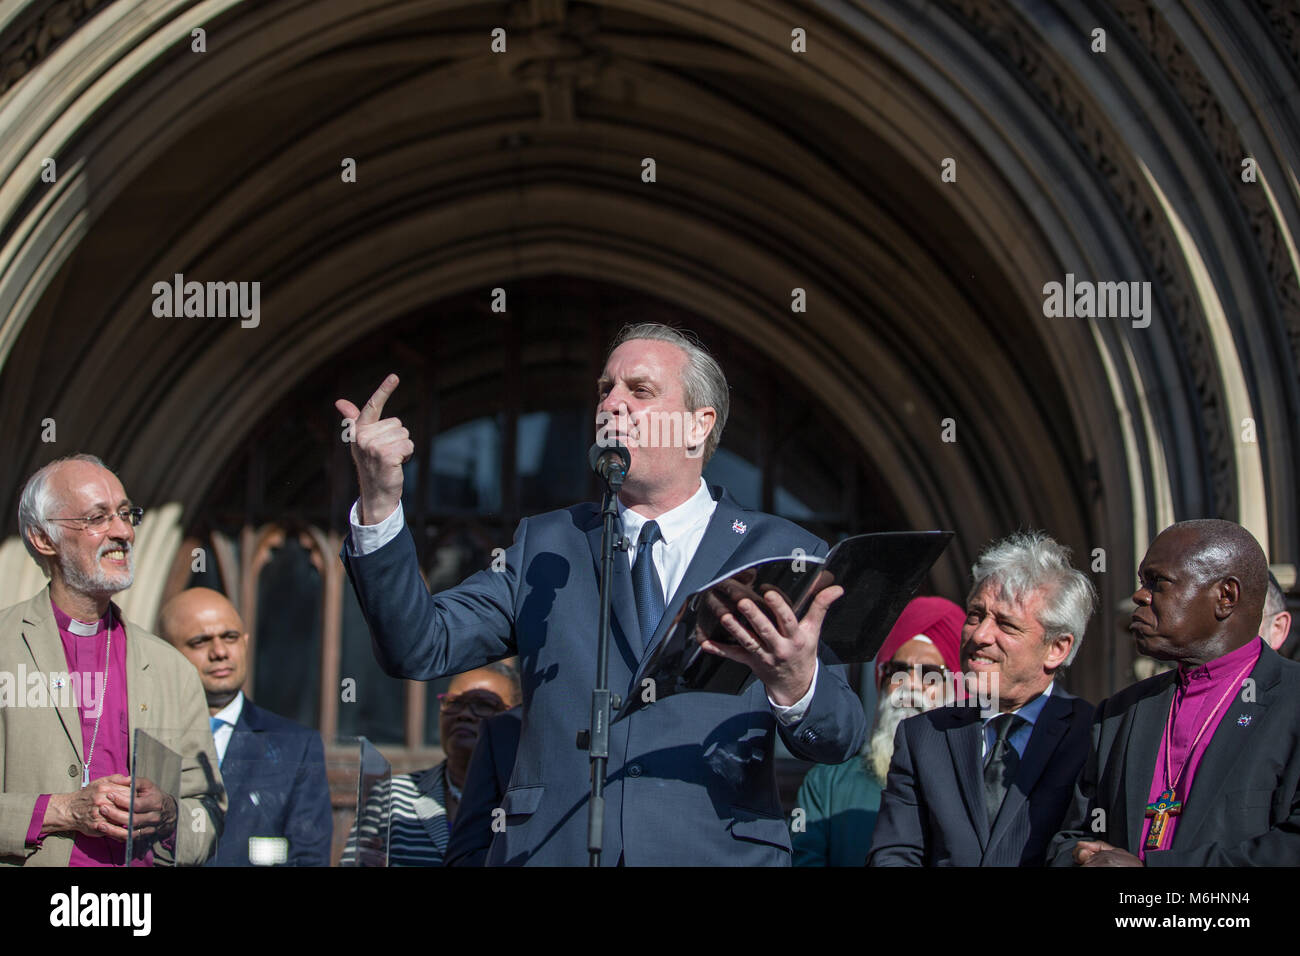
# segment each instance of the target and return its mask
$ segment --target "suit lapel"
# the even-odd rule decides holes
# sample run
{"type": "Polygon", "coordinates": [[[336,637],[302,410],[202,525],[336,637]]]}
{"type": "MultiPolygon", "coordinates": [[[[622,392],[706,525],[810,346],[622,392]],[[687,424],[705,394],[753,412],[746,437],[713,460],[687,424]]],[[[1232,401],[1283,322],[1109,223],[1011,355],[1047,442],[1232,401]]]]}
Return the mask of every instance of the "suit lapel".
{"type": "Polygon", "coordinates": [[[1261,732],[1260,725],[1267,711],[1282,671],[1276,653],[1265,647],[1250,675],[1256,686],[1255,701],[1243,701],[1241,691],[1230,697],[1225,710],[1196,770],[1191,789],[1186,795],[1186,809],[1175,825],[1173,839],[1187,846],[1193,842],[1197,831],[1209,818],[1226,782],[1233,777],[1233,771],[1238,762],[1250,763],[1247,753],[1261,732]]]}
{"type": "Polygon", "coordinates": [[[992,829],[989,841],[990,846],[995,846],[1021,813],[1033,789],[1065,735],[1073,709],[1072,700],[1056,690],[1046,701],[1033,727],[1012,787],[1008,791],[992,829]]]}
{"type": "MultiPolygon", "coordinates": [[[[729,560],[745,536],[733,530],[733,523],[740,519],[743,513],[726,492],[719,488],[710,487],[710,493],[715,495],[716,505],[700,543],[687,569],[670,602],[666,604],[663,616],[651,642],[652,647],[660,640],[689,596],[725,571],[729,560]]],[[[650,648],[642,648],[641,656],[643,660],[650,648]]]]}
{"type": "Polygon", "coordinates": [[[1016,775],[1016,789],[1026,795],[1030,793],[1050,761],[1068,729],[1073,711],[1073,699],[1056,690],[1048,699],[1034,725],[1019,768],[1016,775]]]}
{"type": "Polygon", "coordinates": [[[1161,689],[1140,699],[1132,712],[1124,754],[1124,804],[1127,815],[1126,824],[1127,850],[1136,854],[1140,842],[1147,803],[1176,681],[1176,674],[1171,672],[1166,675],[1166,682],[1161,689]]]}
{"type": "MultiPolygon", "coordinates": [[[[636,672],[638,661],[642,661],[666,631],[687,597],[719,574],[744,537],[732,530],[733,523],[741,518],[742,512],[722,488],[710,488],[717,503],[701,541],[671,602],[667,603],[658,627],[649,645],[642,643],[631,578],[630,563],[622,552],[615,556],[613,585],[611,595],[615,640],[633,656],[628,662],[630,671],[636,672]],[[622,642],[617,641],[621,632],[622,642]]],[[[586,532],[599,584],[602,526],[598,509],[591,525],[586,532]]]]}
{"type": "MultiPolygon", "coordinates": [[[[34,671],[43,675],[47,681],[50,674],[68,674],[70,670],[57,627],[47,587],[29,603],[29,611],[24,615],[23,637],[32,660],[34,671]]],[[[84,761],[81,725],[76,701],[69,685],[67,694],[61,689],[49,688],[50,695],[57,701],[66,701],[55,708],[64,733],[75,751],[79,765],[84,761]]],[[[18,686],[15,691],[20,695],[26,694],[26,686],[18,686]]]]}
{"type": "Polygon", "coordinates": [[[989,841],[989,823],[987,819],[980,762],[982,726],[978,711],[974,708],[960,708],[961,717],[965,722],[949,728],[945,733],[950,751],[962,799],[979,840],[981,852],[987,848],[989,841]]]}
{"type": "Polygon", "coordinates": [[[236,724],[236,730],[242,729],[248,732],[259,732],[263,730],[263,723],[259,710],[245,694],[240,711],[240,716],[236,724]]]}
{"type": "Polygon", "coordinates": [[[220,763],[223,768],[223,778],[227,791],[228,806],[232,811],[238,806],[249,779],[255,775],[251,772],[258,762],[267,759],[259,735],[262,729],[256,710],[250,701],[245,696],[239,717],[234,726],[223,758],[220,763]]]}
{"type": "MultiPolygon", "coordinates": [[[[611,591],[611,639],[621,655],[630,672],[636,670],[636,662],[644,651],[642,644],[631,579],[629,562],[624,552],[615,552],[613,564],[614,575],[611,591]]],[[[587,529],[586,533],[595,566],[597,594],[599,593],[601,566],[602,522],[599,508],[594,515],[594,526],[587,529]]],[[[616,526],[616,532],[622,534],[621,526],[616,526]]]]}
{"type": "MultiPolygon", "coordinates": [[[[126,705],[128,720],[128,768],[132,765],[135,748],[135,731],[140,729],[148,733],[154,730],[160,709],[157,701],[153,700],[153,683],[149,662],[139,646],[139,641],[131,640],[131,634],[136,628],[122,617],[119,609],[114,605],[114,618],[122,621],[123,633],[126,637],[125,658],[126,684],[126,705]]],[[[178,740],[160,738],[159,743],[173,750],[178,750],[178,740]]],[[[179,730],[179,728],[159,728],[163,730],[179,730]]]]}

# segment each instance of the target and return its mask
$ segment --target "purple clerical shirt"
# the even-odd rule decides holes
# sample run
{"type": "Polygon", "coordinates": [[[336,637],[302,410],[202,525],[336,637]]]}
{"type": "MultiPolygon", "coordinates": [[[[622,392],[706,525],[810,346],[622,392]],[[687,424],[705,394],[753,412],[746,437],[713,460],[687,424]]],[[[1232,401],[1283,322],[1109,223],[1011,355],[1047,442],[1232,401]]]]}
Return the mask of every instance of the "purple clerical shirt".
{"type": "MultiPolygon", "coordinates": [[[[76,704],[81,724],[83,756],[90,754],[89,778],[93,780],[115,774],[129,776],[129,729],[125,632],[120,615],[113,606],[96,624],[94,634],[82,636],[71,629],[71,617],[56,606],[52,605],[69,672],[77,676],[70,689],[76,689],[76,704]],[[111,660],[107,674],[106,694],[104,688],[108,628],[112,623],[111,660]],[[94,733],[97,716],[99,720],[98,737],[94,733]]],[[[69,866],[100,866],[123,865],[126,845],[116,840],[76,832],[69,866]]],[[[28,843],[37,843],[49,795],[44,795],[36,802],[28,843]]],[[[135,854],[132,866],[153,866],[152,850],[135,854]]]]}
{"type": "MultiPolygon", "coordinates": [[[[1166,775],[1166,745],[1172,746],[1171,760],[1173,774],[1177,776],[1185,761],[1187,765],[1178,778],[1176,799],[1185,802],[1190,793],[1198,766],[1224,714],[1228,713],[1240,688],[1229,694],[1228,687],[1240,673],[1243,680],[1254,667],[1262,650],[1262,641],[1258,637],[1237,649],[1202,665],[1177,671],[1173,708],[1173,725],[1168,735],[1162,735],[1147,805],[1154,803],[1170,783],[1166,775]],[[1193,741],[1207,718],[1210,722],[1193,750],[1193,741]],[[1223,704],[1212,718],[1210,713],[1222,699],[1223,704]]],[[[1161,849],[1171,849],[1179,815],[1167,818],[1161,849]]],[[[1148,817],[1144,823],[1138,853],[1139,859],[1145,859],[1145,843],[1154,818],[1148,817]]]]}

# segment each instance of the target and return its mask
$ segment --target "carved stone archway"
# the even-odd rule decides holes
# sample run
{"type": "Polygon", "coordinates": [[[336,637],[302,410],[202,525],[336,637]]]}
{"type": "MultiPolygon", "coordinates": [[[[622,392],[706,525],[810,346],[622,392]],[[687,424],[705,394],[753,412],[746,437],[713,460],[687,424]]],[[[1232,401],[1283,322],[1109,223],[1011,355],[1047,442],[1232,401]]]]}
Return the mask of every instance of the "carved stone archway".
{"type": "MultiPolygon", "coordinates": [[[[1104,549],[1103,611],[1076,665],[1077,690],[1094,698],[1125,682],[1131,651],[1121,627],[1136,560],[1153,534],[1175,518],[1212,514],[1238,519],[1258,535],[1276,565],[1295,565],[1300,544],[1297,504],[1300,337],[1295,19],[1278,4],[1117,1],[1095,4],[901,0],[858,6],[722,2],[515,3],[502,23],[499,4],[127,0],[75,4],[20,3],[0,28],[0,422],[13,450],[3,501],[39,463],[76,445],[112,457],[137,499],[174,505],[156,541],[158,571],[130,596],[149,618],[191,511],[252,421],[307,371],[401,315],[465,292],[553,274],[614,281],[700,314],[787,367],[882,469],[909,525],[954,527],[959,540],[935,575],[941,590],[958,595],[971,557],[988,538],[1020,526],[1046,527],[1086,558],[1104,549]],[[150,288],[173,275],[263,284],[261,324],[155,318],[150,288]],[[1066,276],[1153,283],[1152,322],[1044,318],[1043,285],[1066,276]],[[492,28],[506,28],[507,52],[490,51],[492,28]],[[357,159],[357,183],[341,182],[343,158],[357,159]],[[808,312],[791,313],[792,289],[806,290],[808,312]],[[58,422],[56,446],[40,441],[45,418],[58,422]],[[206,30],[206,53],[191,52],[193,29],[206,30]],[[807,53],[791,51],[793,29],[806,31],[807,53]],[[656,182],[642,181],[643,159],[655,159],[656,182]],[[1255,161],[1256,181],[1242,182],[1242,160],[1255,161]],[[1094,30],[1105,30],[1106,52],[1093,52],[1094,30]],[[41,181],[47,157],[58,179],[41,181]],[[940,178],[951,157],[957,181],[940,178]]],[[[0,556],[16,590],[32,582],[12,539],[0,556]]]]}

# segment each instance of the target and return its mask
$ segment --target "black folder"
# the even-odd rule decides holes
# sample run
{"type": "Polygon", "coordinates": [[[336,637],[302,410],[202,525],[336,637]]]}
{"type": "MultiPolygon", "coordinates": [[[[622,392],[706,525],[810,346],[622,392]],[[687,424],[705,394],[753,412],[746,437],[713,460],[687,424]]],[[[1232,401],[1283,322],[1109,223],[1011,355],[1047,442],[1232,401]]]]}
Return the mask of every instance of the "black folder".
{"type": "Polygon", "coordinates": [[[800,621],[820,589],[837,584],[846,592],[831,605],[820,633],[819,658],[823,664],[858,663],[873,659],[895,622],[954,534],[946,531],[875,533],[850,537],[836,544],[824,558],[795,554],[773,557],[732,569],[687,598],[670,627],[646,659],[615,721],[623,718],[661,698],[684,692],[740,694],[755,678],[747,666],[700,650],[698,635],[717,643],[733,643],[707,598],[712,590],[725,586],[733,595],[741,587],[770,618],[771,614],[761,596],[774,588],[784,596],[800,621]]]}

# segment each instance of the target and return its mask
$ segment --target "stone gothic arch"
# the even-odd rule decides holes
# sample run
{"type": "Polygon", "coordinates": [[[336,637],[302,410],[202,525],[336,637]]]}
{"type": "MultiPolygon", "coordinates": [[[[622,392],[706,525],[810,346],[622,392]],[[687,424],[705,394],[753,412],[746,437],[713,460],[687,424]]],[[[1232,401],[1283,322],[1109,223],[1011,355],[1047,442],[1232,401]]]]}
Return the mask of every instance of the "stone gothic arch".
{"type": "MultiPolygon", "coordinates": [[[[12,502],[30,470],[74,445],[110,456],[136,498],[168,504],[141,543],[142,574],[127,609],[150,620],[186,527],[230,449],[308,371],[401,316],[458,295],[544,276],[584,277],[651,294],[783,363],[878,467],[908,526],[955,528],[959,537],[933,576],[936,588],[959,597],[973,553],[989,538],[1020,526],[1047,527],[1084,559],[1104,548],[1103,608],[1075,667],[1075,690],[1095,698],[1128,681],[1127,603],[1137,559],[1158,529],[1179,518],[1213,514],[1242,521],[1293,581],[1300,541],[1297,507],[1300,327],[1296,16],[1283,4],[1099,0],[1093,4],[960,0],[836,4],[531,0],[511,3],[179,0],[28,0],[0,15],[0,421],[12,452],[0,499],[12,502]],[[150,289],[173,275],[262,282],[261,324],[155,318],[150,289]],[[1069,274],[1097,281],[1151,281],[1151,323],[1044,317],[1043,285],[1069,274]],[[507,29],[507,52],[491,53],[490,30],[507,29]],[[340,181],[343,158],[357,159],[357,183],[340,181]],[[57,421],[59,443],[41,442],[43,419],[57,421]],[[806,290],[808,312],[791,313],[793,288],[806,290]],[[806,30],[807,53],[791,51],[793,28],[806,30]],[[641,180],[644,158],[656,159],[656,182],[641,180]],[[190,49],[196,28],[206,31],[206,53],[190,49]],[[946,158],[955,159],[956,182],[939,176],[946,158]],[[1093,52],[1093,30],[1105,30],[1106,52],[1093,52]],[[944,420],[954,420],[957,442],[942,441],[944,420]],[[42,181],[43,160],[54,159],[57,179],[42,181]]],[[[39,579],[12,537],[0,553],[9,601],[28,595],[39,579]]]]}

